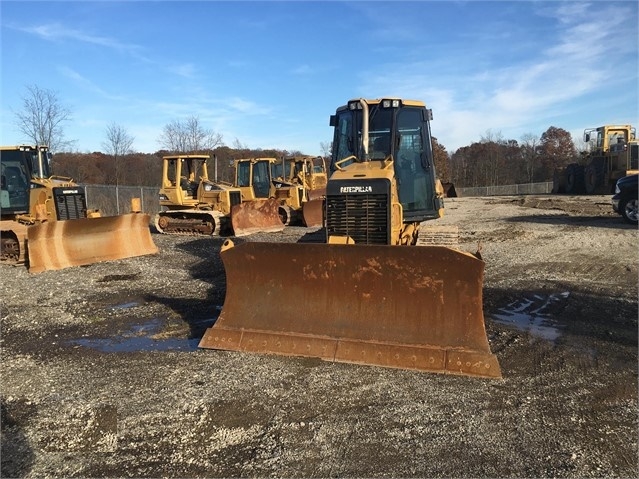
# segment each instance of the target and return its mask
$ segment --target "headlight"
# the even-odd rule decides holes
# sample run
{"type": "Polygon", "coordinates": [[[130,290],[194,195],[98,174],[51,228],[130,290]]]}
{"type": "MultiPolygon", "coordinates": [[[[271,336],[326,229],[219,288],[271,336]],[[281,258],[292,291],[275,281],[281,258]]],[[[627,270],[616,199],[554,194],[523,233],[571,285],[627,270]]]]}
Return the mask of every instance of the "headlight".
{"type": "Polygon", "coordinates": [[[619,181],[618,179],[615,185],[615,191],[614,189],[615,194],[618,194],[622,191],[621,190],[619,186],[620,179],[619,181]]]}
{"type": "Polygon", "coordinates": [[[211,184],[205,184],[204,187],[204,191],[208,192],[212,191],[213,187],[211,184]]]}
{"type": "Polygon", "coordinates": [[[164,194],[159,194],[159,197],[160,201],[168,201],[168,197],[164,194]]]}
{"type": "Polygon", "coordinates": [[[398,108],[400,105],[400,100],[396,99],[384,99],[382,102],[382,107],[385,108],[398,108]]]}

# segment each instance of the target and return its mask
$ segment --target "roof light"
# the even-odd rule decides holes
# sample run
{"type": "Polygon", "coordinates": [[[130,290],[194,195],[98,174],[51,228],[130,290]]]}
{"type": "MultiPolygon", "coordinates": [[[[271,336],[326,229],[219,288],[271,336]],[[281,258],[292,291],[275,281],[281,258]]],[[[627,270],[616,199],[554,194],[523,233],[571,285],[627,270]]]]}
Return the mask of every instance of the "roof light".
{"type": "Polygon", "coordinates": [[[385,108],[396,108],[400,107],[401,103],[402,102],[398,99],[386,99],[382,100],[382,107],[385,108]]]}

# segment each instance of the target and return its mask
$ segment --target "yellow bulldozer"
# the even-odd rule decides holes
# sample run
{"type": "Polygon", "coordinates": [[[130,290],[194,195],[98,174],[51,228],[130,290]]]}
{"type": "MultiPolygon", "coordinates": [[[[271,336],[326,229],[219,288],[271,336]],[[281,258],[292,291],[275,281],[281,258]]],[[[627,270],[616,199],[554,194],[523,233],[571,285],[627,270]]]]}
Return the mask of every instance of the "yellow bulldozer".
{"type": "Polygon", "coordinates": [[[585,155],[580,163],[572,163],[561,169],[555,171],[553,179],[553,193],[582,194],[612,194],[617,180],[624,176],[639,173],[639,141],[636,136],[636,129],[630,125],[605,125],[600,127],[584,129],[584,141],[592,146],[590,151],[585,155]]]}
{"type": "MultiPolygon", "coordinates": [[[[280,231],[284,228],[279,219],[275,200],[267,201],[270,193],[263,194],[261,177],[270,178],[259,166],[254,166],[250,160],[238,160],[234,162],[235,174],[235,184],[210,179],[208,173],[208,162],[211,156],[200,154],[177,154],[163,157],[162,185],[159,194],[162,211],[155,216],[155,226],[160,233],[175,234],[242,236],[260,231],[280,231]]],[[[265,162],[260,159],[254,165],[261,165],[265,162]]]]}
{"type": "Polygon", "coordinates": [[[4,263],[27,264],[31,273],[54,270],[112,260],[157,253],[157,249],[150,236],[150,216],[140,212],[140,200],[135,198],[132,202],[132,213],[116,216],[102,217],[99,211],[87,209],[85,189],[67,177],[50,175],[50,154],[46,146],[21,145],[0,147],[0,170],[1,175],[0,196],[0,237],[1,249],[0,258],[4,263]]]}
{"type": "Polygon", "coordinates": [[[208,174],[208,162],[211,156],[200,154],[183,154],[163,156],[162,181],[159,196],[161,210],[155,217],[155,226],[158,232],[166,234],[225,235],[232,234],[230,216],[232,207],[241,203],[241,190],[223,182],[211,181],[208,174]]]}
{"type": "Polygon", "coordinates": [[[479,256],[444,246],[419,246],[420,224],[443,215],[443,189],[435,174],[430,127],[432,112],[422,101],[386,98],[382,99],[355,99],[338,108],[330,123],[334,130],[333,149],[325,197],[323,201],[325,236],[324,244],[303,243],[289,244],[249,242],[236,246],[228,239],[222,247],[221,255],[226,271],[226,296],[222,310],[214,325],[207,330],[198,346],[203,348],[321,358],[325,360],[491,378],[501,378],[500,364],[490,350],[484,324],[482,295],[484,264],[479,256]]]}
{"type": "Polygon", "coordinates": [[[323,220],[321,206],[321,201],[317,202],[318,208],[308,208],[309,202],[322,199],[325,195],[327,178],[324,159],[320,157],[299,156],[284,158],[272,164],[274,189],[273,196],[280,201],[280,215],[282,222],[286,225],[297,225],[302,224],[308,227],[321,226],[323,220]]]}
{"type": "Polygon", "coordinates": [[[234,185],[241,191],[241,204],[232,206],[231,217],[232,226],[235,236],[242,236],[259,232],[275,232],[282,231],[285,226],[280,217],[280,202],[274,198],[274,189],[271,166],[276,160],[272,158],[246,158],[233,160],[234,174],[234,185]]]}

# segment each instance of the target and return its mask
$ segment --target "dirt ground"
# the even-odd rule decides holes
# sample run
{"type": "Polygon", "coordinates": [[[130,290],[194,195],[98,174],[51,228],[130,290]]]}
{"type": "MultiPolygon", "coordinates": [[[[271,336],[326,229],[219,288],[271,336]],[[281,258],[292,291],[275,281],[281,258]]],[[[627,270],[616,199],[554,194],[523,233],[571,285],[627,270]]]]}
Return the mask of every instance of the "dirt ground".
{"type": "MultiPolygon", "coordinates": [[[[218,254],[222,239],[152,235],[161,252],[156,255],[32,275],[23,267],[1,266],[1,477],[638,477],[638,232],[611,211],[609,196],[547,196],[447,199],[446,216],[435,224],[459,226],[461,250],[474,251],[479,243],[485,263],[484,311],[488,340],[502,367],[503,379],[494,380],[327,362],[319,360],[197,349],[198,339],[218,315],[224,303],[225,273],[218,254]]],[[[309,234],[305,228],[287,228],[281,233],[254,235],[238,241],[295,242],[309,234]]]]}

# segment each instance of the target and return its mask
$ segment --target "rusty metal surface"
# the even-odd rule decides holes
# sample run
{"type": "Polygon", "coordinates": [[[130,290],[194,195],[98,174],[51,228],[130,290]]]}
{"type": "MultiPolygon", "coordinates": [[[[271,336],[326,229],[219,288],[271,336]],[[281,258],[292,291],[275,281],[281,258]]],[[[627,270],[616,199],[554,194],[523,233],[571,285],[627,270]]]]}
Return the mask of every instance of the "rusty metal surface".
{"type": "Polygon", "coordinates": [[[29,272],[34,273],[50,270],[54,270],[112,260],[157,253],[158,250],[151,237],[149,225],[150,218],[148,214],[131,213],[126,215],[47,222],[29,227],[27,232],[29,272]]]}
{"type": "Polygon", "coordinates": [[[225,266],[227,281],[225,302],[219,318],[206,332],[199,346],[205,348],[316,357],[333,361],[494,378],[502,377],[498,361],[490,350],[485,330],[482,304],[483,262],[470,255],[444,247],[431,246],[417,247],[313,244],[283,244],[250,242],[225,250],[221,254],[225,266]]]}
{"type": "Polygon", "coordinates": [[[304,225],[308,227],[323,226],[323,209],[324,203],[323,198],[318,198],[305,202],[302,209],[304,225]]]}
{"type": "Polygon", "coordinates": [[[321,199],[326,196],[326,187],[322,187],[324,188],[319,188],[313,189],[308,191],[308,199],[309,201],[319,199],[321,199]]]}
{"type": "Polygon", "coordinates": [[[244,236],[258,232],[273,232],[282,231],[285,226],[280,219],[279,210],[280,205],[278,200],[274,199],[251,201],[232,206],[231,211],[231,222],[234,236],[244,236]]]}

